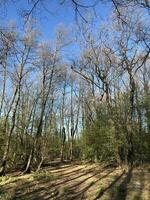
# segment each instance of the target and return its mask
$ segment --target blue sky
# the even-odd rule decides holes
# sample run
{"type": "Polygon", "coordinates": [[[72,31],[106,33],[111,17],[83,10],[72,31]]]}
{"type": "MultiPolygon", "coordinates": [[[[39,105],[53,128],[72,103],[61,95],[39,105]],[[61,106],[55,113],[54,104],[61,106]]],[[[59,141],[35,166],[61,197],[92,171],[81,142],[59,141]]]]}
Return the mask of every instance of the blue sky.
{"type": "MultiPolygon", "coordinates": [[[[54,37],[55,32],[54,31],[57,26],[62,23],[67,27],[75,23],[75,15],[74,10],[71,5],[68,4],[60,5],[60,1],[56,0],[47,0],[45,4],[44,3],[45,7],[50,13],[46,12],[46,10],[41,7],[37,10],[36,11],[35,15],[37,20],[37,26],[43,33],[43,38],[48,39],[53,39],[54,37]]],[[[12,3],[12,1],[7,1],[10,2],[6,5],[1,6],[0,13],[1,11],[1,19],[0,21],[3,26],[8,25],[3,23],[5,22],[6,23],[11,20],[12,22],[13,20],[16,24],[17,28],[21,30],[23,26],[23,20],[20,16],[21,12],[22,9],[27,10],[31,8],[32,7],[28,4],[28,0],[17,0],[16,3],[12,3]]],[[[96,9],[96,12],[99,18],[103,20],[106,19],[110,12],[110,4],[99,4],[96,9]]],[[[87,0],[83,2],[90,3],[90,2],[91,1],[87,0]]]]}
{"type": "MultiPolygon", "coordinates": [[[[61,24],[64,24],[65,27],[70,27],[76,24],[75,14],[75,10],[73,9],[72,5],[66,2],[65,4],[61,5],[60,4],[60,0],[44,0],[45,4],[44,3],[45,8],[41,7],[37,7],[36,12],[35,10],[34,16],[36,19],[36,25],[37,29],[43,34],[40,36],[40,40],[46,42],[54,39],[55,37],[55,31],[57,27],[61,24]]],[[[14,4],[12,0],[8,0],[8,2],[6,5],[2,5],[0,6],[0,10],[1,14],[0,23],[3,27],[7,26],[8,22],[13,21],[19,31],[22,31],[24,23],[24,21],[21,15],[22,10],[30,10],[32,6],[28,4],[28,0],[14,0],[14,4]]],[[[95,18],[95,23],[98,24],[104,20],[107,20],[108,17],[111,12],[111,4],[105,3],[106,4],[99,3],[96,8],[96,12],[97,18],[95,18]]],[[[63,52],[64,58],[66,58],[68,61],[77,56],[79,56],[80,52],[80,47],[77,43],[73,43],[65,49],[67,50],[63,52]]],[[[93,0],[84,0],[86,1],[81,1],[84,2],[90,5],[93,0]]],[[[88,13],[84,15],[86,18],[88,13]]],[[[68,0],[69,3],[70,0],[68,0]]]]}

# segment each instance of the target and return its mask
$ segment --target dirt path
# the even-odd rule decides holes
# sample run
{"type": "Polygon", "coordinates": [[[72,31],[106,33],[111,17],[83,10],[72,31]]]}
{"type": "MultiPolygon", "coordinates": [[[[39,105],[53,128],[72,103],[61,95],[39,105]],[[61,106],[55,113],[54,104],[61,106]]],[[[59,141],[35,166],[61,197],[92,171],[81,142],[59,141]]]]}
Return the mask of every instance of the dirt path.
{"type": "Polygon", "coordinates": [[[59,167],[50,167],[43,170],[39,173],[14,177],[6,177],[4,181],[3,179],[0,184],[0,199],[5,200],[46,200],[50,199],[57,200],[78,200],[82,199],[89,200],[96,200],[100,199],[105,200],[126,200],[150,200],[150,187],[149,183],[150,177],[149,169],[142,168],[130,169],[129,171],[118,168],[108,168],[102,167],[97,164],[69,164],[59,167]]]}

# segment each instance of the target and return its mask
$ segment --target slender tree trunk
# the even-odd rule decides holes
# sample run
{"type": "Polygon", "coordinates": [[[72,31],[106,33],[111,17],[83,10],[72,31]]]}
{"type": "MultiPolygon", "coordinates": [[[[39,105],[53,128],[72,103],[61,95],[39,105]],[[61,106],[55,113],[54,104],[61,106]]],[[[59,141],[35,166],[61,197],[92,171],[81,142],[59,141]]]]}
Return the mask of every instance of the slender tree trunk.
{"type": "MultiPolygon", "coordinates": [[[[16,116],[19,103],[20,99],[21,86],[22,82],[24,66],[25,65],[29,55],[30,49],[30,48],[27,49],[27,46],[25,46],[21,60],[21,62],[19,66],[18,67],[18,71],[19,77],[18,84],[17,84],[13,99],[11,106],[13,106],[13,102],[14,104],[14,108],[12,112],[11,128],[10,129],[7,137],[5,146],[4,153],[0,170],[0,175],[4,175],[5,174],[6,166],[8,158],[8,157],[10,146],[11,137],[15,127],[16,121],[16,116]],[[27,52],[25,51],[27,50],[27,52]]],[[[9,109],[7,116],[5,123],[6,123],[5,126],[6,126],[5,129],[6,131],[7,123],[7,119],[9,116],[9,112],[10,112],[12,107],[10,107],[10,111],[9,109]]]]}
{"type": "Polygon", "coordinates": [[[5,62],[4,69],[3,82],[3,86],[1,99],[0,110],[0,118],[1,116],[1,115],[3,107],[5,95],[6,85],[6,78],[7,74],[6,70],[7,72],[6,68],[6,64],[5,62]]]}
{"type": "Polygon", "coordinates": [[[70,159],[72,162],[73,158],[73,147],[74,133],[74,120],[73,105],[73,81],[72,79],[71,86],[71,136],[70,151],[70,159]]]}
{"type": "Polygon", "coordinates": [[[64,149],[66,137],[66,133],[64,125],[64,119],[65,115],[64,117],[65,113],[64,114],[65,110],[64,112],[65,106],[65,102],[66,88],[66,79],[65,81],[63,91],[62,105],[61,114],[61,124],[62,128],[61,133],[61,162],[65,161],[64,160],[64,149]]]}
{"type": "Polygon", "coordinates": [[[12,125],[7,137],[7,141],[6,141],[4,153],[3,157],[0,171],[0,175],[4,175],[5,173],[6,165],[9,151],[11,138],[13,131],[15,127],[16,117],[16,113],[18,106],[20,98],[20,94],[18,94],[18,95],[15,106],[13,113],[12,120],[12,125]]]}
{"type": "Polygon", "coordinates": [[[41,158],[41,160],[38,166],[36,171],[38,172],[40,169],[43,163],[44,159],[43,155],[41,158]]]}
{"type": "MultiPolygon", "coordinates": [[[[27,159],[27,163],[25,163],[25,171],[24,169],[23,173],[30,173],[31,169],[31,167],[30,167],[33,157],[33,155],[35,150],[34,147],[35,149],[34,143],[33,141],[33,144],[31,148],[31,150],[29,154],[27,159]]],[[[35,113],[36,111],[36,103],[34,108],[33,106],[34,110],[35,111],[30,111],[33,112],[32,123],[31,128],[31,132],[30,133],[32,136],[34,124],[35,113]]]]}

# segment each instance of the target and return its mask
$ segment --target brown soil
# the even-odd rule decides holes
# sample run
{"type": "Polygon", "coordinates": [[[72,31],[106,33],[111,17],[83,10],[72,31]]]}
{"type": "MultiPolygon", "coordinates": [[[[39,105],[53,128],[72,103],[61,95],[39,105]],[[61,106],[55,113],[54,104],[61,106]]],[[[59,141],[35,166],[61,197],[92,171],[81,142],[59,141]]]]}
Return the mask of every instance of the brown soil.
{"type": "Polygon", "coordinates": [[[8,199],[15,200],[46,200],[50,199],[57,200],[78,200],[82,199],[87,200],[94,200],[98,199],[107,200],[150,200],[150,175],[148,167],[142,167],[130,169],[124,169],[119,167],[115,168],[109,167],[103,167],[97,164],[80,164],[74,163],[72,164],[65,164],[61,166],[57,167],[46,167],[43,175],[43,170],[39,173],[14,177],[0,183],[0,199],[4,200],[8,199]]]}

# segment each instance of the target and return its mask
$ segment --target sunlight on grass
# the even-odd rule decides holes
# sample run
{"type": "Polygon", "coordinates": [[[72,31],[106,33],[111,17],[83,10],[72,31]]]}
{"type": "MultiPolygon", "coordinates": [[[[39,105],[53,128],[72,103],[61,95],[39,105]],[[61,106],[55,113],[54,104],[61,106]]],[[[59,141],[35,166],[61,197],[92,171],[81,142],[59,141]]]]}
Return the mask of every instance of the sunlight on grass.
{"type": "Polygon", "coordinates": [[[13,189],[12,189],[8,191],[3,188],[0,188],[0,200],[11,200],[15,193],[13,189]]]}
{"type": "Polygon", "coordinates": [[[97,196],[104,191],[105,188],[104,185],[101,184],[98,188],[96,193],[96,197],[97,196]]]}
{"type": "Polygon", "coordinates": [[[0,185],[4,185],[9,183],[12,182],[16,181],[19,177],[6,176],[2,176],[1,178],[0,176],[0,185]]]}
{"type": "Polygon", "coordinates": [[[135,200],[142,200],[142,198],[138,196],[136,196],[132,199],[135,200]]]}
{"type": "Polygon", "coordinates": [[[56,177],[49,172],[47,171],[40,171],[42,172],[37,172],[33,174],[33,176],[34,180],[39,181],[50,181],[55,179],[56,177]]]}
{"type": "Polygon", "coordinates": [[[66,186],[62,188],[62,192],[63,194],[67,194],[71,191],[70,190],[69,186],[66,186]]]}
{"type": "Polygon", "coordinates": [[[50,172],[46,171],[39,171],[41,172],[37,172],[29,174],[17,176],[14,177],[10,176],[6,176],[0,177],[0,184],[1,186],[7,184],[17,182],[19,180],[26,180],[31,181],[36,180],[38,181],[43,180],[47,181],[45,180],[49,181],[47,180],[54,180],[54,174],[53,176],[50,172]]]}
{"type": "MultiPolygon", "coordinates": [[[[13,176],[6,176],[0,177],[0,200],[11,200],[15,196],[16,188],[18,187],[18,183],[19,185],[25,182],[29,182],[29,183],[33,181],[50,181],[55,179],[57,177],[53,175],[50,172],[46,171],[39,171],[41,172],[37,172],[29,174],[28,174],[17,176],[11,177],[13,176]],[[9,190],[4,187],[9,187],[9,190]],[[21,182],[18,182],[19,181],[21,182]]],[[[23,193],[23,190],[22,191],[23,193]]]]}

